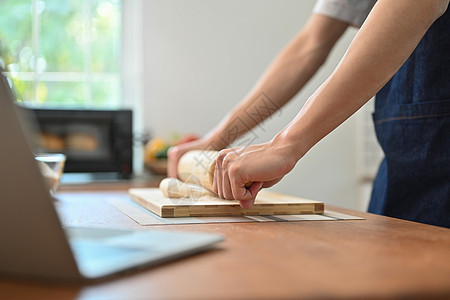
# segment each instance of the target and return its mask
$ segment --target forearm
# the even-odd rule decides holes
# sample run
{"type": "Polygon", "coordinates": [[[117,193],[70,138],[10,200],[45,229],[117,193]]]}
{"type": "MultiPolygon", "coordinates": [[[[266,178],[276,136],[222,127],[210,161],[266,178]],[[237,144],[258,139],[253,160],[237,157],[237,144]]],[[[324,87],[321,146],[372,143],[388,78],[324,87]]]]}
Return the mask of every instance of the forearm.
{"type": "Polygon", "coordinates": [[[229,145],[237,138],[247,132],[274,113],[285,104],[303,87],[322,65],[336,41],[346,29],[348,25],[342,22],[318,15],[314,15],[308,22],[303,30],[293,39],[268,68],[259,81],[251,91],[222,121],[210,134],[210,138],[215,142],[217,148],[223,148],[229,145]]]}
{"type": "Polygon", "coordinates": [[[300,158],[317,142],[347,119],[371,98],[398,70],[410,55],[433,22],[445,11],[449,1],[434,1],[427,0],[415,1],[413,6],[409,0],[390,1],[386,0],[379,0],[363,26],[350,46],[346,54],[334,72],[316,92],[310,97],[305,105],[296,117],[274,140],[279,140],[287,146],[291,148],[296,160],[300,158]]]}

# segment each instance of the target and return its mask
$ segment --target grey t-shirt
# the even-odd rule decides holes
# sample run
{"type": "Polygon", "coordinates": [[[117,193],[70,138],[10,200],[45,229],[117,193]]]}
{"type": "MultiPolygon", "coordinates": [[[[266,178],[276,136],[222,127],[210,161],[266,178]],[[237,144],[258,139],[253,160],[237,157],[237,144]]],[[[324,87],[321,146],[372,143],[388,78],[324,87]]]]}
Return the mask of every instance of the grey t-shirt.
{"type": "Polygon", "coordinates": [[[376,2],[376,0],[318,0],[314,7],[313,12],[331,17],[342,21],[347,22],[356,27],[360,27],[363,23],[376,2]]]}

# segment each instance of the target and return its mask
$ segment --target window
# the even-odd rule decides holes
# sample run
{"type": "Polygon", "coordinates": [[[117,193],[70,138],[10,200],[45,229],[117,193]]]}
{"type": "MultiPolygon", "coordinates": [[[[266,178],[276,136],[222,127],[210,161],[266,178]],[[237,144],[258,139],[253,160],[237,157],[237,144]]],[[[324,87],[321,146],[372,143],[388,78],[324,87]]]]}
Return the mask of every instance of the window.
{"type": "Polygon", "coordinates": [[[0,0],[0,64],[12,80],[18,100],[31,103],[36,106],[43,106],[105,108],[114,108],[120,106],[121,84],[121,0],[0,0]]]}

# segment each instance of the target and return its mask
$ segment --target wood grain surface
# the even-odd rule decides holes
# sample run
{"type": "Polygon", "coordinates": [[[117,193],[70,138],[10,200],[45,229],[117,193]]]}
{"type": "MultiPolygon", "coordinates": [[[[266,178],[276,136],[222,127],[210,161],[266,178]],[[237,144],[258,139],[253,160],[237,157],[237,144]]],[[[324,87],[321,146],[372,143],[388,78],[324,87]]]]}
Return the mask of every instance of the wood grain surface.
{"type": "Polygon", "coordinates": [[[61,200],[57,204],[62,223],[66,226],[121,228],[145,230],[196,231],[222,234],[227,239],[214,250],[158,266],[137,271],[104,281],[87,284],[60,284],[48,282],[37,282],[0,277],[0,299],[158,299],[387,299],[450,299],[450,229],[432,226],[340,208],[327,205],[332,210],[362,217],[367,220],[326,222],[320,221],[300,222],[244,223],[141,226],[107,203],[107,199],[127,196],[127,190],[119,191],[113,184],[110,191],[90,191],[64,192],[57,195],[61,200]]]}
{"type": "Polygon", "coordinates": [[[320,214],[324,212],[324,205],[322,202],[286,195],[264,190],[259,193],[252,208],[248,209],[241,208],[238,201],[225,200],[218,197],[206,196],[195,198],[184,198],[176,199],[164,197],[161,191],[156,188],[134,188],[129,190],[130,197],[136,202],[158,215],[162,217],[197,217],[220,216],[259,215],[276,215],[299,214],[320,214]]]}

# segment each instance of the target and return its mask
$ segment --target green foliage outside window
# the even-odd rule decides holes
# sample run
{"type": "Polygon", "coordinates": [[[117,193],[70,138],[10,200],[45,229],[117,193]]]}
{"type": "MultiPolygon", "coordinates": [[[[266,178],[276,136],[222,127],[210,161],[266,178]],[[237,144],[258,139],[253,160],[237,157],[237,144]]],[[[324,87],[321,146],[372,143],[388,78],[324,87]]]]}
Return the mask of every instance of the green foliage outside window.
{"type": "Polygon", "coordinates": [[[120,77],[121,9],[121,0],[0,0],[0,63],[14,83],[14,87],[19,101],[31,102],[38,106],[117,107],[120,103],[120,77]]]}

